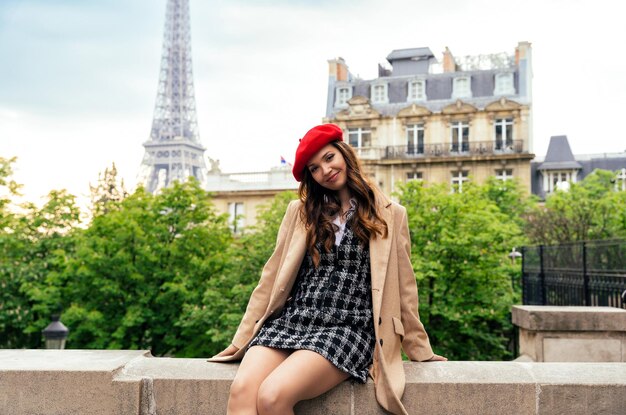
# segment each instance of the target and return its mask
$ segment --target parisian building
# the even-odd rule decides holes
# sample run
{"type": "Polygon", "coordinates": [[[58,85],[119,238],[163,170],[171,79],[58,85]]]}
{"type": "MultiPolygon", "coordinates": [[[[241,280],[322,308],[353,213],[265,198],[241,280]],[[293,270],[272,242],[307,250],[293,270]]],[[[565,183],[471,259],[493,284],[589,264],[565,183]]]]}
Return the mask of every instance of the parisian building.
{"type": "Polygon", "coordinates": [[[561,135],[551,137],[546,155],[543,159],[538,159],[531,162],[532,193],[536,195],[543,200],[551,194],[558,190],[567,191],[572,183],[580,181],[597,169],[611,171],[616,175],[613,181],[615,191],[626,191],[626,151],[621,153],[583,154],[573,155],[567,136],[561,135]]]}
{"type": "MultiPolygon", "coordinates": [[[[532,59],[530,42],[521,42],[509,53],[455,57],[447,47],[438,60],[428,47],[394,50],[388,55],[386,64],[378,64],[378,78],[366,80],[353,76],[343,58],[330,59],[326,111],[322,121],[339,125],[344,131],[344,139],[356,149],[370,178],[387,194],[392,196],[398,182],[421,179],[426,183],[448,183],[454,191],[462,191],[464,184],[471,180],[481,183],[491,175],[505,181],[516,177],[530,193],[531,189],[530,161],[534,156],[532,152],[532,59]]],[[[298,183],[293,180],[289,166],[278,167],[264,172],[223,173],[213,161],[207,176],[207,190],[213,192],[217,210],[230,215],[231,226],[236,233],[255,223],[258,207],[269,202],[278,193],[285,190],[296,190],[298,183]]]]}
{"type": "Polygon", "coordinates": [[[440,62],[428,47],[394,50],[386,57],[387,63],[378,65],[378,78],[366,80],[353,76],[343,58],[329,60],[328,97],[324,122],[338,124],[343,130],[348,142],[357,150],[368,174],[386,194],[392,194],[398,182],[410,180],[422,180],[427,183],[449,183],[454,191],[462,191],[463,184],[470,180],[482,183],[491,175],[505,181],[516,177],[530,193],[531,188],[530,163],[534,156],[532,152],[532,60],[530,43],[520,41],[512,54],[504,53],[455,58],[447,47],[440,62]]]}

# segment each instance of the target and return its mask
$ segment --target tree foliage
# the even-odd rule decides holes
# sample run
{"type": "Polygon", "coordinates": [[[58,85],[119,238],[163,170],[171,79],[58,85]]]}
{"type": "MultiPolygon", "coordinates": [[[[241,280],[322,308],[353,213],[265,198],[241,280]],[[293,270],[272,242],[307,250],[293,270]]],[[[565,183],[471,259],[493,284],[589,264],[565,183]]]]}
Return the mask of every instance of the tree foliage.
{"type": "MultiPolygon", "coordinates": [[[[106,170],[92,190],[91,222],[81,224],[75,197],[62,190],[51,191],[41,207],[30,203],[16,204],[20,186],[12,178],[13,159],[0,158],[0,347],[35,348],[42,346],[41,330],[49,323],[51,314],[63,309],[62,320],[71,329],[68,348],[150,349],[154,354],[193,357],[212,355],[229,345],[264,265],[272,253],[278,229],[289,201],[297,197],[292,191],[280,194],[260,212],[256,225],[234,238],[228,226],[226,216],[217,214],[210,197],[195,181],[178,183],[154,196],[141,188],[129,195],[117,177],[115,166],[106,170]]],[[[520,264],[512,264],[507,254],[514,248],[529,243],[550,243],[626,236],[626,192],[615,192],[612,172],[595,172],[566,192],[555,192],[543,205],[525,195],[518,182],[489,179],[484,185],[464,184],[463,193],[451,193],[447,186],[425,186],[413,181],[400,187],[399,200],[407,208],[412,245],[412,259],[420,292],[420,313],[436,351],[453,359],[500,360],[512,357],[510,343],[513,334],[510,319],[510,307],[519,301],[520,264]]]]}
{"type": "Polygon", "coordinates": [[[196,354],[198,345],[207,339],[190,336],[183,329],[184,309],[202,306],[202,293],[209,281],[224,270],[228,261],[226,253],[232,239],[224,216],[217,215],[207,193],[194,181],[178,183],[154,197],[141,188],[108,211],[94,218],[90,226],[76,236],[77,252],[68,262],[66,270],[54,283],[62,288],[64,308],[63,321],[73,330],[71,347],[126,349],[150,348],[154,354],[187,356],[196,354]]]}
{"type": "Polygon", "coordinates": [[[568,191],[558,191],[547,197],[544,205],[537,204],[528,214],[526,231],[532,243],[537,244],[555,244],[579,241],[626,237],[626,192],[615,191],[615,186],[614,182],[615,174],[609,171],[596,170],[579,183],[572,183],[568,191]]]}
{"type": "Polygon", "coordinates": [[[206,289],[203,294],[203,306],[199,308],[187,309],[186,320],[183,324],[186,330],[193,332],[207,332],[210,341],[206,345],[205,351],[212,355],[225,348],[230,342],[242,317],[251,294],[258,282],[264,265],[271,255],[275,246],[279,227],[289,202],[297,197],[294,192],[284,192],[277,195],[271,203],[260,209],[257,219],[257,224],[234,241],[228,252],[229,264],[227,268],[223,273],[209,281],[206,289]]]}
{"type": "Polygon", "coordinates": [[[2,227],[0,231],[0,310],[0,331],[3,335],[2,347],[38,347],[42,344],[40,332],[49,322],[50,314],[58,311],[60,304],[59,291],[51,283],[65,268],[65,260],[68,254],[73,251],[72,229],[79,223],[79,210],[75,202],[75,197],[64,190],[50,192],[44,205],[40,207],[30,203],[15,206],[12,202],[12,197],[17,196],[19,187],[13,180],[11,165],[15,160],[0,159],[0,188],[4,195],[0,207],[0,217],[2,227]]]}
{"type": "Polygon", "coordinates": [[[519,266],[513,266],[507,256],[512,247],[521,245],[524,240],[519,224],[514,219],[517,213],[518,203],[524,197],[516,184],[508,187],[493,188],[498,184],[493,182],[483,186],[465,185],[462,193],[452,193],[447,186],[438,185],[426,187],[417,182],[410,182],[400,188],[400,202],[407,208],[412,244],[412,258],[420,295],[420,315],[425,324],[433,344],[438,352],[453,359],[472,360],[499,360],[511,357],[509,344],[512,334],[510,319],[510,306],[520,298],[512,284],[513,277],[519,273],[519,266]]]}

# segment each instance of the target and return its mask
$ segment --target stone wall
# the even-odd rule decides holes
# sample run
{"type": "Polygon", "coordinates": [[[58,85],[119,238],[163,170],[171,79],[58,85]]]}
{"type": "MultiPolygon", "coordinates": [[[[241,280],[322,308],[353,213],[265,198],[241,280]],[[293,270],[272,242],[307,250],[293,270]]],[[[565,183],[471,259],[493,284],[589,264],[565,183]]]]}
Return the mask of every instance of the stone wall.
{"type": "Polygon", "coordinates": [[[523,359],[539,362],[626,362],[626,310],[612,307],[552,306],[513,306],[512,313],[513,323],[519,327],[519,342],[520,354],[523,359]]]}
{"type": "MultiPolygon", "coordinates": [[[[140,415],[225,414],[229,387],[237,369],[237,364],[208,363],[203,359],[154,358],[146,351],[37,350],[0,350],[0,415],[32,414],[61,415],[107,414],[140,415]]],[[[626,363],[532,363],[510,362],[448,362],[422,363],[406,362],[407,385],[403,400],[409,413],[435,415],[543,414],[556,415],[623,414],[626,407],[626,363]]],[[[375,400],[372,380],[364,385],[347,381],[321,397],[298,404],[295,411],[299,415],[323,414],[328,415],[365,415],[384,414],[375,400]]]]}

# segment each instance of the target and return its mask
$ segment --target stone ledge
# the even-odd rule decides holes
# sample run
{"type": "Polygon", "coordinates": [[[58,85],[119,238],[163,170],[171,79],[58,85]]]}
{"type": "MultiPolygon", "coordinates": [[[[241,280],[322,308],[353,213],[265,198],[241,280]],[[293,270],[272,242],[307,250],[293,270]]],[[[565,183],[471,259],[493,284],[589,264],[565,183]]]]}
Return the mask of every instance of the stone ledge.
{"type": "MultiPolygon", "coordinates": [[[[229,386],[236,372],[237,364],[208,363],[203,359],[154,358],[146,351],[38,350],[1,350],[0,355],[0,413],[4,415],[39,414],[107,414],[140,415],[225,414],[229,386]]],[[[619,414],[626,406],[626,363],[531,363],[509,362],[447,362],[423,363],[405,362],[407,385],[403,400],[409,413],[434,415],[545,414],[619,414]]],[[[386,413],[376,403],[372,380],[364,385],[347,381],[328,393],[313,400],[300,403],[296,408],[297,415],[324,414],[347,414],[369,415],[386,413]]]]}
{"type": "Polygon", "coordinates": [[[516,305],[512,307],[512,320],[515,325],[528,330],[539,331],[626,331],[626,310],[613,307],[555,306],[528,306],[516,305]]]}

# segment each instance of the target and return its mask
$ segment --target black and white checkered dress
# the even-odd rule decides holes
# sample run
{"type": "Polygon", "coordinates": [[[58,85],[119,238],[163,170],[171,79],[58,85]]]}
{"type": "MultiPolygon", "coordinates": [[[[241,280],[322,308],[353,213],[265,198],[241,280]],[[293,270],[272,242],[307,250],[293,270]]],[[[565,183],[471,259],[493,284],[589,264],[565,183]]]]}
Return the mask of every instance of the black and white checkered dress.
{"type": "Polygon", "coordinates": [[[266,321],[248,347],[259,345],[283,349],[307,349],[319,353],[341,370],[348,373],[360,382],[365,383],[372,360],[375,341],[372,313],[369,250],[369,246],[361,246],[358,239],[350,230],[350,216],[339,246],[334,245],[330,253],[322,253],[319,266],[315,268],[308,252],[300,268],[290,299],[277,317],[266,321]]]}

